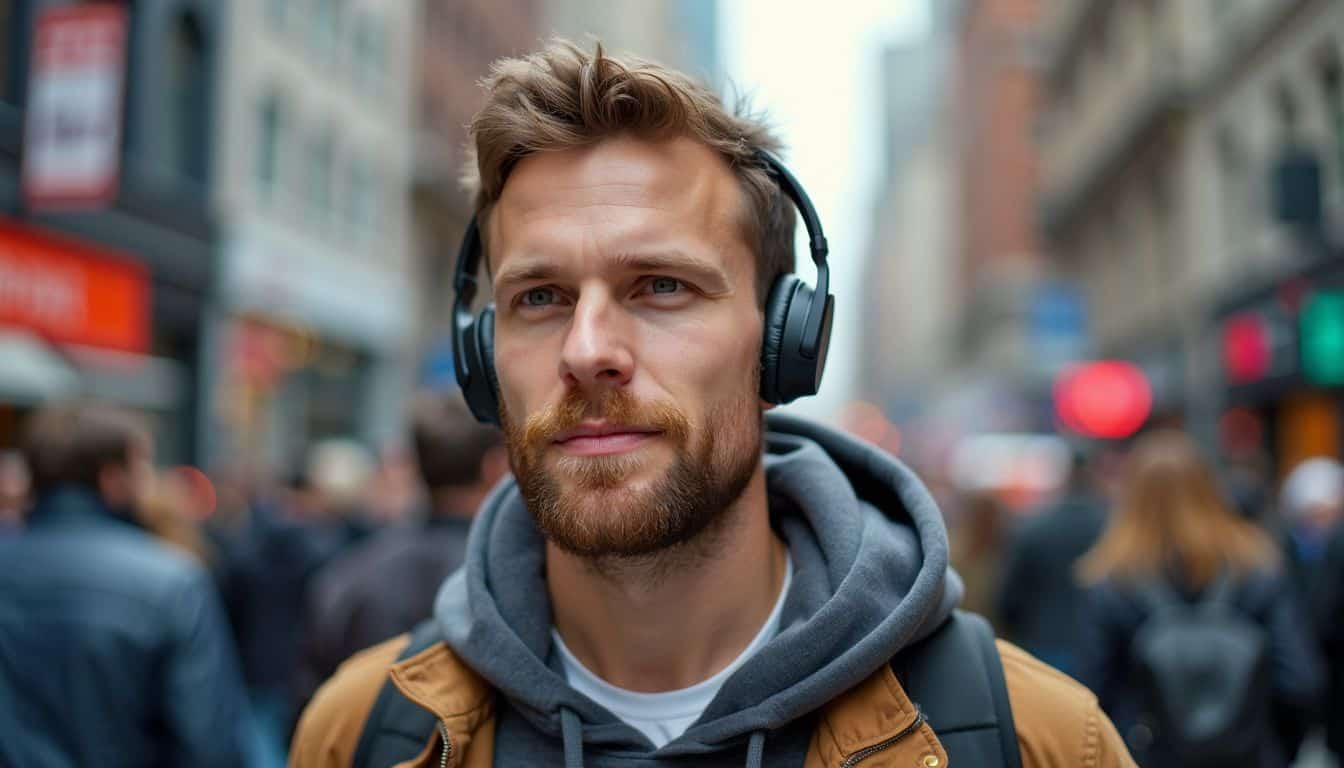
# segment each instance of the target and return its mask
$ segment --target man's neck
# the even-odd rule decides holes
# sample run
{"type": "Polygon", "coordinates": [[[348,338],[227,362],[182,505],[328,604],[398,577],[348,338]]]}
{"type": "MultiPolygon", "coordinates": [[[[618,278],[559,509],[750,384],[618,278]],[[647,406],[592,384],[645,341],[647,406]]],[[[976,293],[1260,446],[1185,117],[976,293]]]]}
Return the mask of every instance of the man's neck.
{"type": "Polygon", "coordinates": [[[547,581],[556,627],[567,646],[585,667],[612,685],[642,693],[675,690],[699,683],[729,665],[751,642],[769,616],[782,587],[786,566],[787,550],[770,528],[763,470],[759,468],[741,497],[726,511],[719,525],[679,548],[644,559],[598,564],[547,545],[547,581]]]}

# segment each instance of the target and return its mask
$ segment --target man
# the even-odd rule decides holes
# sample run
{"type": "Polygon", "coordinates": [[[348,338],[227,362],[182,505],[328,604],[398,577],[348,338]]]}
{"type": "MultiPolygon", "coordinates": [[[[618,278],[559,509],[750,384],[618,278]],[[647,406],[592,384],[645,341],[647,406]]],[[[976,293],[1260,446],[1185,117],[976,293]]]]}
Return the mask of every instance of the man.
{"type": "Polygon", "coordinates": [[[1106,515],[1103,500],[1097,492],[1088,458],[1080,452],[1074,458],[1063,494],[1054,504],[1023,524],[1013,537],[998,584],[997,611],[1006,636],[1045,662],[1067,674],[1077,674],[1075,656],[1082,643],[1079,620],[1085,605],[1085,596],[1074,571],[1075,564],[1097,541],[1105,527],[1106,515]]]}
{"type": "Polygon", "coordinates": [[[434,598],[445,578],[462,564],[470,521],[491,488],[508,470],[498,430],[478,424],[462,403],[426,393],[415,402],[412,414],[412,441],[418,469],[428,491],[429,514],[423,524],[389,529],[325,566],[315,577],[308,591],[307,619],[310,625],[305,634],[304,681],[300,683],[300,698],[305,701],[341,662],[358,651],[409,630],[432,614],[434,598]]]}
{"type": "Polygon", "coordinates": [[[210,578],[195,562],[131,524],[152,475],[152,444],[148,433],[127,415],[98,406],[77,404],[46,409],[32,417],[23,452],[30,468],[35,502],[27,530],[0,543],[0,765],[22,766],[140,765],[145,766],[237,766],[242,762],[240,720],[244,701],[235,657],[210,578]]]}
{"type": "MultiPolygon", "coordinates": [[[[533,56],[499,62],[487,84],[487,102],[472,124],[480,191],[476,200],[496,314],[482,316],[472,360],[493,361],[493,377],[480,370],[461,377],[476,415],[489,416],[476,384],[497,381],[498,410],[515,476],[486,502],[473,525],[465,566],[444,584],[432,624],[355,657],[318,693],[299,724],[292,765],[407,764],[471,766],[923,766],[996,764],[960,755],[1019,755],[1029,765],[1131,765],[1114,731],[1086,690],[1008,646],[1001,657],[1013,718],[986,703],[999,740],[968,744],[928,697],[975,700],[980,692],[905,661],[947,624],[961,589],[947,567],[946,535],[938,512],[918,481],[895,461],[844,436],[797,420],[774,419],[767,437],[762,413],[778,396],[780,355],[825,358],[810,308],[802,335],[776,291],[791,288],[793,221],[785,193],[803,210],[815,259],[824,263],[824,239],[789,177],[761,153],[777,145],[762,123],[726,112],[714,94],[673,70],[556,44],[533,56]],[[392,737],[365,738],[402,699],[429,720],[425,731],[396,719],[414,751],[386,760],[392,737]],[[437,641],[416,651],[425,634],[437,641]]],[[[959,666],[976,669],[984,659],[967,653],[959,666]]]]}
{"type": "MultiPolygon", "coordinates": [[[[1344,465],[1330,457],[1314,457],[1298,464],[1286,478],[1281,493],[1282,530],[1280,536],[1288,576],[1292,582],[1304,616],[1309,620],[1326,662],[1326,687],[1319,708],[1329,747],[1337,755],[1344,756],[1344,632],[1340,617],[1344,607],[1344,539],[1340,521],[1344,514],[1344,465]]],[[[1280,716],[1279,727],[1289,745],[1299,744],[1316,724],[1299,717],[1280,716]]]]}

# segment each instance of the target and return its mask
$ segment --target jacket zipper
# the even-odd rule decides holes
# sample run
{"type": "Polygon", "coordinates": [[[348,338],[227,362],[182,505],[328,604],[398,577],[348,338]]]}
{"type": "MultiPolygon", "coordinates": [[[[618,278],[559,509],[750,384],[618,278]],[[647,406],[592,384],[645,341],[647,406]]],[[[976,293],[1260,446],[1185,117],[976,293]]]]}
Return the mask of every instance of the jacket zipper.
{"type": "Polygon", "coordinates": [[[891,737],[877,744],[865,748],[854,753],[842,763],[840,768],[852,768],[873,755],[886,750],[913,733],[928,721],[925,715],[916,708],[917,715],[915,720],[903,730],[891,737]]]}
{"type": "Polygon", "coordinates": [[[440,768],[447,768],[448,764],[452,757],[453,747],[447,727],[443,720],[437,723],[443,742],[443,749],[441,753],[440,768]]]}

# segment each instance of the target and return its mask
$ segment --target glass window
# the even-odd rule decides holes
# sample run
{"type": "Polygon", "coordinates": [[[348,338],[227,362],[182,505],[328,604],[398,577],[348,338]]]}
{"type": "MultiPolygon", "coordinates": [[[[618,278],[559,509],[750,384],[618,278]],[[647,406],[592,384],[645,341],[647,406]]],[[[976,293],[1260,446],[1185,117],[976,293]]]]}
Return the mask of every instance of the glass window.
{"type": "Polygon", "coordinates": [[[289,0],[267,0],[266,6],[267,20],[275,29],[283,29],[286,23],[286,19],[289,8],[289,0]]]}
{"type": "Polygon", "coordinates": [[[272,93],[266,96],[261,103],[258,113],[257,163],[256,170],[258,184],[264,195],[272,195],[279,182],[280,163],[283,127],[280,100],[276,94],[272,93]]]}
{"type": "Polygon", "coordinates": [[[163,109],[164,129],[159,149],[161,164],[180,176],[202,184],[206,181],[206,171],[208,163],[208,94],[206,78],[205,37],[199,20],[194,13],[184,13],[177,18],[170,30],[166,48],[167,80],[163,109]]]}
{"type": "Polygon", "coordinates": [[[1323,50],[1318,59],[1318,74],[1323,102],[1325,107],[1324,111],[1327,116],[1332,145],[1329,151],[1334,169],[1337,183],[1344,188],[1344,67],[1341,63],[1340,53],[1337,48],[1330,47],[1323,50]]]}
{"type": "Polygon", "coordinates": [[[355,65],[359,81],[371,90],[376,90],[382,85],[386,52],[384,36],[385,32],[381,19],[367,14],[362,14],[354,21],[353,44],[355,65]]]}
{"type": "Polygon", "coordinates": [[[309,198],[314,218],[324,225],[328,220],[332,212],[333,194],[334,139],[330,129],[323,127],[314,135],[309,148],[309,198]]]}
{"type": "Polygon", "coordinates": [[[315,47],[321,56],[332,57],[337,51],[340,29],[340,11],[339,0],[314,0],[314,22],[312,26],[315,47]]]}

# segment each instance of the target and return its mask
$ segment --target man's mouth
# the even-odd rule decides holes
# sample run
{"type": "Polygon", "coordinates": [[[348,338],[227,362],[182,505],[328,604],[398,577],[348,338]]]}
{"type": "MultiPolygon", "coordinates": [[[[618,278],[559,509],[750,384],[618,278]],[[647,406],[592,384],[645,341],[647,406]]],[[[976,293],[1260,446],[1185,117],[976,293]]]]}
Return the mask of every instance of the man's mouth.
{"type": "Polygon", "coordinates": [[[597,456],[621,453],[632,450],[655,438],[661,431],[653,428],[602,422],[589,422],[561,431],[551,443],[572,456],[597,456]]]}

